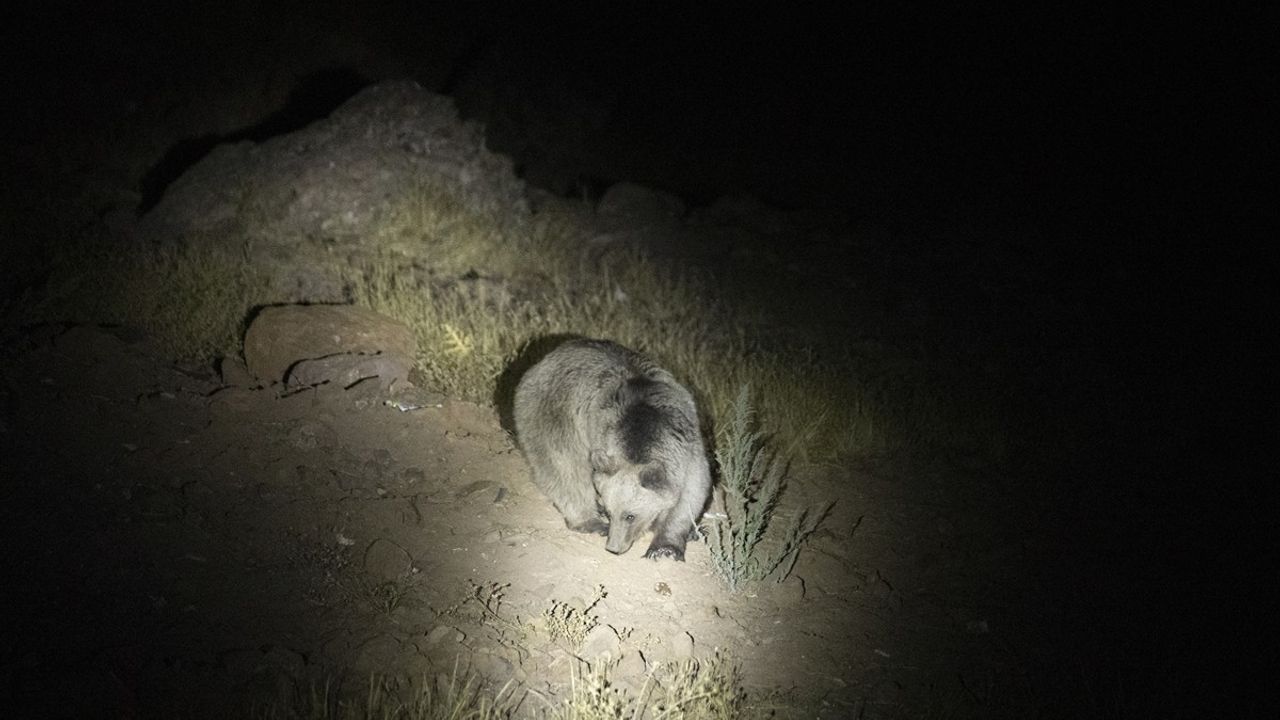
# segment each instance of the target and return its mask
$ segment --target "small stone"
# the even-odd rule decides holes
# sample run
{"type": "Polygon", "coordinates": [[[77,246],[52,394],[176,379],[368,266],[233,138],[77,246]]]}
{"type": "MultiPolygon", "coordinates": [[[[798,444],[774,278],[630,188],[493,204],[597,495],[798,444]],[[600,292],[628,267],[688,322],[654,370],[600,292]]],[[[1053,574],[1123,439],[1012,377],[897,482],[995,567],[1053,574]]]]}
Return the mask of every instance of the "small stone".
{"type": "Polygon", "coordinates": [[[365,380],[374,380],[372,386],[384,391],[390,387],[393,382],[407,378],[413,358],[394,355],[365,355],[348,353],[307,360],[301,360],[291,367],[286,378],[286,385],[302,387],[331,383],[348,390],[365,385],[365,380]]]}
{"type": "Polygon", "coordinates": [[[385,581],[398,579],[411,571],[412,563],[412,558],[406,550],[393,542],[384,538],[374,539],[367,547],[364,556],[364,569],[377,579],[385,581]]]}
{"type": "Polygon", "coordinates": [[[251,374],[268,383],[284,382],[286,372],[300,361],[324,358],[342,354],[380,356],[398,368],[411,367],[416,345],[414,333],[407,325],[367,309],[353,306],[319,304],[265,307],[254,319],[247,330],[244,341],[246,365],[251,374]]]}

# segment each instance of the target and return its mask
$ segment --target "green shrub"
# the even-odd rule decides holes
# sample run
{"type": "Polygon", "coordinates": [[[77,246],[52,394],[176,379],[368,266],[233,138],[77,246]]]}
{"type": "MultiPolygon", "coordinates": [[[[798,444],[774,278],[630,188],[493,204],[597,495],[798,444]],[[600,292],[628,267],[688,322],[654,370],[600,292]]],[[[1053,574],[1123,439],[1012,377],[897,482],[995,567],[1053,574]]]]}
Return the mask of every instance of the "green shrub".
{"type": "Polygon", "coordinates": [[[768,447],[755,427],[748,386],[742,386],[733,404],[727,423],[722,425],[716,454],[725,500],[725,515],[708,523],[708,540],[713,564],[730,592],[736,592],[749,583],[761,581],[772,576],[780,583],[788,577],[804,544],[827,516],[833,504],[816,514],[807,509],[799,514],[781,541],[763,546],[785,489],[790,460],[768,447]]]}

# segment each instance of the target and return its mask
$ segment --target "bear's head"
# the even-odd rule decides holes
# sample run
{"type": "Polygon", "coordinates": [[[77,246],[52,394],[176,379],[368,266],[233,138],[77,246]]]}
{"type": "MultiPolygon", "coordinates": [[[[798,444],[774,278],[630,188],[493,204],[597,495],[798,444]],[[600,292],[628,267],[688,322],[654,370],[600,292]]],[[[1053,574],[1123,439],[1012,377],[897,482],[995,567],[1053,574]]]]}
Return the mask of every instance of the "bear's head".
{"type": "Polygon", "coordinates": [[[614,554],[626,553],[642,533],[652,528],[659,519],[677,504],[679,493],[665,466],[660,462],[638,464],[622,461],[615,455],[598,450],[592,451],[590,459],[593,472],[593,480],[601,510],[608,522],[608,538],[605,549],[614,554]]]}

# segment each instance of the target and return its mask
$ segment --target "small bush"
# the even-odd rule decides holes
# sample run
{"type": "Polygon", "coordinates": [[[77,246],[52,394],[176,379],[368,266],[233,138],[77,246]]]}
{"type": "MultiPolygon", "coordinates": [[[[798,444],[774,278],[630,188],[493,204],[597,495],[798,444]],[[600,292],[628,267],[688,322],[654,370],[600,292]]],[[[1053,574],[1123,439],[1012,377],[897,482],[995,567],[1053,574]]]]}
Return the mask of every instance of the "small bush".
{"type": "Polygon", "coordinates": [[[766,553],[761,545],[767,536],[784,490],[790,461],[769,448],[755,428],[748,386],[742,386],[732,406],[728,423],[722,428],[716,453],[725,497],[725,517],[711,520],[708,527],[709,545],[714,566],[731,592],[736,592],[744,585],[774,576],[779,583],[785,580],[793,568],[801,548],[825,518],[833,504],[814,515],[809,508],[800,513],[781,542],[773,544],[771,552],[766,553]]]}
{"type": "Polygon", "coordinates": [[[589,633],[599,625],[599,618],[591,612],[607,595],[603,585],[598,585],[590,601],[584,608],[578,608],[565,602],[553,599],[550,607],[544,611],[543,617],[548,635],[553,642],[564,643],[571,652],[577,653],[589,633]]]}

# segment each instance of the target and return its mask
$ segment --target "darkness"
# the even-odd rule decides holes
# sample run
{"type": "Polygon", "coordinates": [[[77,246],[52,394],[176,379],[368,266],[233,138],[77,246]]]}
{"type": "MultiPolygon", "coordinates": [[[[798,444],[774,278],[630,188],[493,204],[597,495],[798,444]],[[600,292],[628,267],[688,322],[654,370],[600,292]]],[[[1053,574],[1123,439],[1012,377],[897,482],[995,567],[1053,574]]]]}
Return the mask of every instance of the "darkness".
{"type": "MultiPolygon", "coordinates": [[[[243,43],[271,47],[272,28],[303,21],[318,29],[344,28],[385,59],[383,76],[407,76],[456,97],[465,114],[489,123],[492,149],[512,153],[528,179],[549,178],[570,195],[585,182],[627,179],[677,192],[695,206],[741,190],[784,208],[818,208],[884,223],[924,246],[937,227],[965,233],[998,276],[1009,257],[1033,269],[1036,290],[1072,312],[1055,333],[1099,359],[1094,371],[1039,379],[1038,411],[1081,423],[1103,416],[1098,445],[1073,448],[1062,475],[1077,474],[1082,496],[1109,504],[1114,517],[1091,514],[1062,520],[1079,529],[1079,564],[1124,545],[1127,558],[1103,584],[1122,587],[1111,621],[1124,626],[1151,593],[1168,599],[1151,622],[1173,632],[1190,666],[1204,673],[1227,671],[1252,614],[1250,598],[1273,569],[1264,562],[1267,518],[1257,504],[1256,467],[1276,467],[1276,355],[1264,347],[1277,326],[1273,245],[1277,161],[1275,99],[1266,57],[1270,28],[1262,10],[1084,7],[1043,10],[986,3],[940,9],[923,2],[800,14],[784,4],[724,13],[698,3],[606,3],[553,11],[524,3],[476,2],[351,11],[338,4],[278,3],[269,8],[173,3],[157,8],[83,10],[70,3],[4,11],[3,209],[8,230],[6,283],[41,274],[26,222],[50,197],[96,195],[67,177],[96,177],[90,168],[65,166],[77,148],[113,142],[94,123],[117,117],[122,99],[146,105],[213,71],[231,33],[203,35],[204,23],[246,29],[243,43]],[[559,105],[562,96],[608,113],[592,152],[540,168],[494,117],[493,85],[514,79],[557,92],[528,116],[573,119],[576,105],[559,105]],[[1126,509],[1140,507],[1151,526],[1126,526],[1126,509]],[[173,70],[172,58],[194,58],[191,77],[173,70]]],[[[145,212],[183,171],[221,141],[269,138],[323,116],[380,73],[338,63],[302,77],[287,105],[229,132],[186,138],[122,173],[135,179],[126,200],[90,200],[94,212],[145,212]]],[[[996,331],[1025,344],[1042,329],[1013,323],[996,331]]],[[[1247,693],[1243,674],[1219,691],[1247,693]]],[[[1073,557],[1061,557],[1064,578],[1076,579],[1073,557]]]]}

